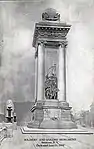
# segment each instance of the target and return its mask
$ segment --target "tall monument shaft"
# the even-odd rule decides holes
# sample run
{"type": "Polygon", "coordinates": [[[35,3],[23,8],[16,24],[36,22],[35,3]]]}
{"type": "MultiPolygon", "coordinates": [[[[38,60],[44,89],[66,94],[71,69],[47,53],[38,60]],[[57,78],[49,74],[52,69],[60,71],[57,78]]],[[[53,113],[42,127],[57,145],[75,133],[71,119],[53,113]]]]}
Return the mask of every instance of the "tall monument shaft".
{"type": "MultiPolygon", "coordinates": [[[[43,44],[43,41],[39,41],[41,42],[37,45],[37,54],[35,65],[36,78],[35,81],[36,79],[35,83],[37,84],[35,90],[35,94],[37,95],[35,95],[37,99],[37,101],[42,100],[44,100],[44,68],[43,66],[45,62],[44,60],[45,54],[44,56],[45,52],[43,51],[44,49],[45,41],[43,44]]],[[[60,43],[60,45],[58,45],[58,90],[59,88],[58,96],[58,100],[61,101],[66,101],[66,53],[65,49],[66,51],[65,45],[66,41],[65,43],[60,43]]]]}
{"type": "Polygon", "coordinates": [[[55,129],[62,128],[76,128],[76,126],[71,120],[71,108],[67,102],[66,95],[66,55],[67,35],[71,26],[64,23],[60,23],[60,14],[59,14],[53,9],[47,9],[42,15],[42,22],[36,23],[35,28],[33,42],[33,46],[36,50],[35,54],[36,60],[36,67],[35,71],[36,75],[35,84],[36,82],[35,89],[35,104],[33,108],[31,110],[34,114],[34,118],[32,122],[28,126],[28,127],[53,128],[57,128],[55,129]]]}

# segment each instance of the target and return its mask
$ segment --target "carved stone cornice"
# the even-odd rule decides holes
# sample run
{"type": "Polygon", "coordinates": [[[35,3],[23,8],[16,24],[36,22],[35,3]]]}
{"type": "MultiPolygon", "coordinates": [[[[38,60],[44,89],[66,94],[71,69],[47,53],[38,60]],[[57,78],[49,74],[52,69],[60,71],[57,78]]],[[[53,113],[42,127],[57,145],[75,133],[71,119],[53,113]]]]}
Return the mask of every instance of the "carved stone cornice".
{"type": "Polygon", "coordinates": [[[68,30],[69,29],[64,29],[56,28],[50,27],[52,28],[38,28],[37,32],[38,30],[37,34],[39,39],[40,38],[47,38],[60,39],[64,38],[67,34],[68,30]]]}
{"type": "Polygon", "coordinates": [[[53,39],[54,41],[58,40],[62,41],[60,40],[64,40],[64,38],[66,38],[68,31],[69,33],[70,27],[71,26],[67,25],[58,23],[56,24],[53,23],[52,26],[50,23],[49,25],[49,21],[46,25],[44,22],[44,25],[42,21],[42,23],[40,22],[41,23],[37,23],[35,29],[33,41],[33,47],[35,47],[38,40],[42,39],[46,40],[44,39],[48,40],[46,39],[51,40],[53,39]]]}

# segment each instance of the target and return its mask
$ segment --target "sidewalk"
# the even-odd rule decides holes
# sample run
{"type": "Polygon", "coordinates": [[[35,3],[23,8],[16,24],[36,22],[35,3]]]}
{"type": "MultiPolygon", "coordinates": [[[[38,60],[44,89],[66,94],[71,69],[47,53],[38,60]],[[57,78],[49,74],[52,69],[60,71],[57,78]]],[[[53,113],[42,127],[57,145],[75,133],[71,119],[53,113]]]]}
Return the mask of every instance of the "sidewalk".
{"type": "MultiPolygon", "coordinates": [[[[12,138],[8,138],[4,139],[0,147],[0,149],[54,149],[51,147],[41,147],[37,146],[37,144],[40,145],[41,143],[40,139],[48,138],[49,139],[58,139],[57,143],[56,145],[61,143],[61,145],[64,144],[64,147],[63,146],[53,147],[56,149],[65,149],[65,148],[70,149],[68,148],[75,149],[94,149],[94,134],[93,135],[85,134],[80,134],[82,135],[76,134],[22,134],[21,130],[20,129],[19,127],[17,130],[14,130],[13,135],[13,137],[12,138]],[[64,141],[59,141],[60,138],[61,140],[64,139],[66,139],[64,138],[69,139],[73,138],[76,140],[70,141],[66,141],[62,140],[64,141]],[[36,139],[36,141],[30,141],[30,139],[32,140],[36,139]],[[24,140],[27,139],[27,141],[24,140]]],[[[82,129],[83,132],[83,130],[92,131],[92,129],[94,133],[94,130],[94,129],[84,128],[80,126],[79,125],[79,129],[82,129]]]]}

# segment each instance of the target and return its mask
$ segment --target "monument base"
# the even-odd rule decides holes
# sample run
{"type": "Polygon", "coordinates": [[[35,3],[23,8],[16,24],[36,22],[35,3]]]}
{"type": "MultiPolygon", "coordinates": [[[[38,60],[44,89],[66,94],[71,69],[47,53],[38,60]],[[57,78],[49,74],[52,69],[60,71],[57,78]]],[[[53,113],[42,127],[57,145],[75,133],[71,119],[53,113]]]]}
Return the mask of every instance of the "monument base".
{"type": "Polygon", "coordinates": [[[75,129],[77,128],[76,124],[72,121],[71,111],[71,107],[68,106],[70,105],[66,102],[61,102],[57,100],[48,100],[50,99],[43,101],[38,101],[35,107],[31,109],[35,110],[33,112],[33,114],[34,118],[32,122],[28,123],[27,127],[29,128],[33,128],[50,129],[75,129]]]}
{"type": "Polygon", "coordinates": [[[71,129],[43,129],[39,128],[41,129],[33,128],[28,128],[27,126],[23,126],[22,128],[21,126],[21,130],[22,134],[68,134],[66,135],[70,134],[74,135],[75,134],[79,134],[77,135],[82,134],[86,134],[87,136],[87,134],[91,135],[94,134],[94,132],[91,131],[86,129],[86,128],[71,129]]]}
{"type": "Polygon", "coordinates": [[[39,125],[39,121],[31,121],[33,122],[29,122],[27,126],[29,128],[39,128],[40,124],[39,125]]]}
{"type": "Polygon", "coordinates": [[[73,122],[71,121],[66,121],[58,120],[60,121],[47,120],[43,120],[43,121],[40,126],[41,129],[77,129],[77,125],[73,122]]]}

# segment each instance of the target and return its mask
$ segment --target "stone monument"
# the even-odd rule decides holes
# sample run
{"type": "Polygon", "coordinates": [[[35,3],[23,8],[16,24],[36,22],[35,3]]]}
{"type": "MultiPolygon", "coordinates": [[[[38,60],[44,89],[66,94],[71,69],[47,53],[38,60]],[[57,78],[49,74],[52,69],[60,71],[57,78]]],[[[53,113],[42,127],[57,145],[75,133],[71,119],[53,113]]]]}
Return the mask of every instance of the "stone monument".
{"type": "Polygon", "coordinates": [[[56,12],[56,10],[49,8],[50,9],[46,9],[42,15],[42,22],[36,23],[35,28],[33,40],[33,46],[35,49],[35,104],[31,110],[32,114],[33,112],[32,121],[28,124],[27,128],[33,128],[54,129],[68,129],[77,128],[76,124],[72,121],[71,108],[73,108],[69,106],[69,104],[66,99],[66,48],[68,43],[67,40],[67,35],[71,27],[72,26],[65,24],[67,23],[60,23],[60,14],[56,12]]]}

